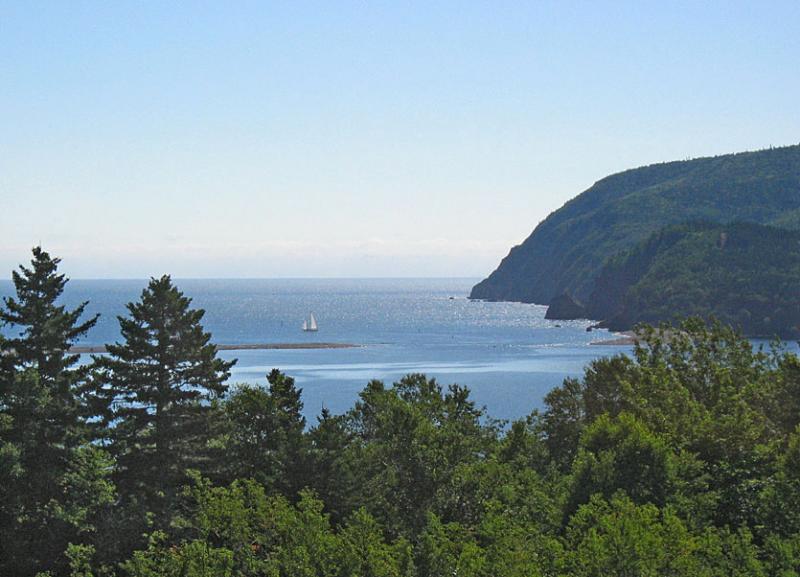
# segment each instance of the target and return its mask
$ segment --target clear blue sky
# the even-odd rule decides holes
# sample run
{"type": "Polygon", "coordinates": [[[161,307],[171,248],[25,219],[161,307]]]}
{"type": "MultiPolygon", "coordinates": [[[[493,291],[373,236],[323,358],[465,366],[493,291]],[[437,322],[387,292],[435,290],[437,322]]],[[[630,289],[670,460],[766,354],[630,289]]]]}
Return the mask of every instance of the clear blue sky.
{"type": "Polygon", "coordinates": [[[483,276],[547,214],[606,174],[643,164],[800,142],[800,2],[330,2],[41,2],[0,0],[0,275],[5,276],[38,243],[64,258],[64,270],[75,277],[141,277],[169,272],[179,277],[389,276],[483,276]]]}

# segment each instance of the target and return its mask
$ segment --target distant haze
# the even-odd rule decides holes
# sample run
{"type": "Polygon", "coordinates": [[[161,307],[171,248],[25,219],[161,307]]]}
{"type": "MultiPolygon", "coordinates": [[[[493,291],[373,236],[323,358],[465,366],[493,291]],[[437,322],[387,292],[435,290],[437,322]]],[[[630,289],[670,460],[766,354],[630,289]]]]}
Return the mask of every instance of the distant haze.
{"type": "Polygon", "coordinates": [[[651,163],[800,142],[800,2],[562,2],[278,3],[274,2],[0,2],[0,277],[29,256],[30,247],[39,243],[64,260],[63,270],[74,277],[143,277],[169,272],[180,277],[484,276],[550,212],[609,173],[651,163]]]}

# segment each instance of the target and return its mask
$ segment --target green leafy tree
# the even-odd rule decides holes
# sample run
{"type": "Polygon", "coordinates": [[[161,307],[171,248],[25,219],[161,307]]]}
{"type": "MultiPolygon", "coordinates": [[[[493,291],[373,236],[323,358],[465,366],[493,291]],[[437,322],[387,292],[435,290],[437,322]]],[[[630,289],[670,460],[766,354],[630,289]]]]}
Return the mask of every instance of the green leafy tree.
{"type": "Polygon", "coordinates": [[[763,548],[765,571],[767,575],[783,577],[797,577],[800,573],[800,534],[796,533],[788,536],[782,536],[778,533],[771,533],[765,540],[763,548]]]}
{"type": "Polygon", "coordinates": [[[363,509],[353,515],[337,534],[332,528],[328,517],[323,511],[323,504],[311,492],[302,491],[295,506],[281,495],[268,496],[261,485],[252,480],[237,481],[226,487],[215,487],[207,480],[196,476],[181,496],[187,514],[176,520],[177,534],[154,532],[147,549],[137,552],[123,565],[132,577],[148,577],[158,575],[266,575],[278,577],[398,577],[411,575],[411,556],[409,544],[402,540],[387,544],[380,526],[363,509]]]}
{"type": "Polygon", "coordinates": [[[121,565],[129,577],[233,577],[233,553],[228,548],[214,547],[202,541],[193,541],[176,546],[165,546],[166,537],[164,533],[157,532],[150,536],[148,549],[135,552],[132,558],[121,565]]]}
{"type": "Polygon", "coordinates": [[[384,537],[382,528],[378,523],[363,507],[352,515],[337,536],[337,546],[339,573],[342,577],[411,577],[413,570],[412,549],[410,543],[401,538],[394,543],[387,543],[384,537]]]}
{"type": "Polygon", "coordinates": [[[587,421],[585,404],[583,398],[585,387],[578,379],[568,378],[563,381],[562,385],[551,390],[545,397],[546,410],[541,419],[541,427],[545,438],[545,442],[551,459],[563,471],[568,471],[577,452],[579,440],[587,421]]]}
{"type": "MultiPolygon", "coordinates": [[[[768,573],[762,557],[765,557],[764,551],[754,542],[753,536],[749,529],[742,527],[734,530],[727,527],[719,528],[710,526],[705,528],[699,536],[695,538],[695,556],[698,566],[693,575],[699,575],[713,577],[717,575],[724,575],[734,577],[765,577],[769,575],[780,575],[780,573],[768,573]]],[[[792,575],[797,573],[790,572],[785,576],[792,575]]]]}
{"type": "Polygon", "coordinates": [[[485,553],[486,564],[485,577],[501,576],[510,577],[532,577],[558,574],[563,565],[563,547],[559,540],[552,534],[545,532],[543,526],[523,518],[517,518],[509,514],[503,506],[499,505],[487,510],[476,530],[477,539],[485,553]]]}
{"type": "Polygon", "coordinates": [[[70,573],[70,577],[94,577],[91,561],[95,551],[94,547],[90,545],[78,545],[70,543],[67,547],[65,554],[69,561],[70,573]]]}
{"type": "Polygon", "coordinates": [[[24,493],[20,492],[20,481],[23,477],[25,472],[20,459],[20,450],[14,443],[7,441],[5,437],[12,428],[13,421],[9,414],[0,414],[0,559],[4,560],[0,565],[1,566],[10,564],[15,557],[14,542],[10,537],[19,529],[17,514],[22,508],[24,493]]]}
{"type": "Polygon", "coordinates": [[[481,424],[480,419],[483,414],[469,398],[469,390],[452,384],[445,392],[435,380],[417,374],[406,376],[389,389],[377,380],[368,384],[350,415],[352,426],[361,447],[363,492],[370,503],[369,510],[390,532],[409,536],[417,534],[425,524],[427,510],[440,500],[442,491],[446,490],[459,465],[475,461],[491,447],[496,438],[494,430],[481,424]]]}
{"type": "Polygon", "coordinates": [[[345,415],[332,415],[329,410],[323,409],[318,419],[318,423],[308,433],[308,484],[321,498],[334,523],[340,523],[351,513],[355,511],[362,498],[362,487],[358,470],[361,462],[357,445],[345,415]]]}
{"type": "Polygon", "coordinates": [[[169,276],[150,280],[139,301],[127,305],[129,317],[118,317],[123,342],[107,345],[108,356],[95,357],[96,380],[94,394],[102,416],[108,425],[109,446],[117,461],[117,480],[123,497],[142,499],[164,523],[166,509],[189,468],[205,469],[208,465],[208,442],[213,433],[211,419],[215,412],[210,403],[225,393],[229,370],[235,362],[218,359],[216,346],[210,343],[210,336],[201,325],[204,310],[190,308],[191,301],[174,286],[169,276]]]}
{"type": "Polygon", "coordinates": [[[695,555],[697,544],[679,518],[670,509],[662,510],[652,504],[637,505],[624,495],[620,494],[607,501],[596,495],[589,503],[582,505],[571,519],[565,535],[567,574],[579,577],[619,577],[669,575],[690,577],[704,574],[695,555]]]}
{"type": "Polygon", "coordinates": [[[418,545],[416,562],[418,569],[418,574],[433,577],[444,577],[454,575],[460,575],[468,577],[478,577],[485,574],[486,564],[486,555],[474,537],[467,529],[455,522],[445,523],[435,514],[429,514],[426,525],[420,536],[418,545]]]}
{"type": "Polygon", "coordinates": [[[800,425],[796,432],[789,436],[786,449],[779,458],[776,473],[768,489],[764,493],[763,505],[767,511],[771,529],[785,535],[800,534],[800,425]]]}
{"type": "Polygon", "coordinates": [[[302,411],[301,391],[294,386],[294,379],[274,370],[268,375],[269,389],[246,385],[238,387],[224,402],[224,410],[227,420],[227,430],[224,444],[229,478],[253,478],[262,484],[270,491],[293,497],[308,481],[305,476],[306,453],[304,432],[305,422],[302,411]]]}
{"type": "Polygon", "coordinates": [[[540,531],[551,531],[560,527],[560,516],[564,479],[543,476],[528,467],[521,468],[490,458],[458,467],[450,484],[442,493],[436,504],[436,510],[441,512],[443,518],[454,520],[469,528],[477,528],[490,513],[499,510],[513,516],[516,520],[540,531]]]}
{"type": "Polygon", "coordinates": [[[661,506],[665,505],[674,485],[674,468],[672,456],[665,442],[652,433],[640,422],[630,415],[623,413],[616,418],[611,418],[606,415],[601,416],[588,427],[582,438],[579,452],[573,467],[573,476],[568,513],[574,512],[580,504],[588,502],[591,495],[597,493],[609,498],[618,491],[622,491],[637,504],[651,503],[661,506]]]}
{"type": "Polygon", "coordinates": [[[772,420],[780,429],[783,434],[788,435],[792,434],[800,423],[800,359],[795,355],[782,354],[778,360],[779,366],[773,388],[766,389],[765,402],[765,408],[772,420]]]}
{"type": "Polygon", "coordinates": [[[755,527],[764,523],[764,493],[777,466],[777,445],[783,442],[786,427],[793,421],[778,400],[790,397],[794,388],[795,354],[777,351],[771,354],[755,349],[751,343],[730,327],[692,317],[675,326],[640,327],[640,339],[629,359],[619,356],[594,361],[587,368],[582,381],[569,381],[548,396],[549,405],[541,420],[548,448],[567,447],[562,453],[569,454],[577,433],[604,415],[630,414],[673,453],[679,471],[674,481],[681,489],[674,506],[685,512],[692,511],[700,524],[710,521],[720,525],[755,527]]]}
{"type": "Polygon", "coordinates": [[[673,327],[664,324],[659,330],[643,328],[644,341],[634,350],[636,376],[627,380],[631,385],[629,394],[631,410],[653,431],[661,434],[672,447],[695,455],[699,462],[705,463],[705,472],[710,481],[708,489],[714,494],[717,504],[713,515],[715,524],[737,527],[743,524],[754,527],[763,523],[763,492],[767,486],[766,480],[773,474],[777,459],[774,432],[781,427],[771,415],[769,397],[774,396],[782,365],[793,355],[784,355],[783,360],[757,349],[734,329],[716,322],[707,323],[697,318],[690,318],[673,327]]]}

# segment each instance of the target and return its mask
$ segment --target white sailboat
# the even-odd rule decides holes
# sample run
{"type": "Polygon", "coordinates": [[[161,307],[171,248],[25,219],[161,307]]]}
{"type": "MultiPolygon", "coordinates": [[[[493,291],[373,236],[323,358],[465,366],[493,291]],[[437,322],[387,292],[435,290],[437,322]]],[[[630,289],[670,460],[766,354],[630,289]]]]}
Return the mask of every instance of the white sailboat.
{"type": "Polygon", "coordinates": [[[312,312],[308,320],[304,320],[302,328],[304,332],[314,332],[318,331],[318,326],[315,318],[312,312]]]}

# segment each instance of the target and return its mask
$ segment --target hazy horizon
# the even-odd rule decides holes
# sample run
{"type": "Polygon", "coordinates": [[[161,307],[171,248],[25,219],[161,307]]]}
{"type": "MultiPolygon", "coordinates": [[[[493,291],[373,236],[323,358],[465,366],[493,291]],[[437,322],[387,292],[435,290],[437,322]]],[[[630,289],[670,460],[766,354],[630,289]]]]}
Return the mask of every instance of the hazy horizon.
{"type": "MultiPolygon", "coordinates": [[[[358,276],[344,277],[340,276],[318,277],[304,276],[289,277],[180,277],[163,272],[171,276],[172,280],[176,282],[187,281],[259,281],[263,280],[274,281],[321,281],[338,280],[345,281],[402,280],[407,281],[420,280],[424,281],[431,280],[454,280],[475,281],[482,280],[482,276],[393,276],[379,276],[375,277],[365,276],[358,276]]],[[[147,282],[152,278],[157,278],[162,275],[152,275],[139,277],[69,277],[69,281],[107,281],[111,282],[118,281],[126,281],[147,282]]],[[[7,283],[10,287],[13,282],[9,271],[8,278],[0,278],[0,283],[7,283]]],[[[19,263],[27,266],[28,263],[19,263]]]]}
{"type": "Polygon", "coordinates": [[[800,4],[782,0],[765,6],[736,1],[675,5],[608,2],[582,4],[501,2],[489,5],[452,2],[380,6],[359,3],[223,4],[193,3],[189,5],[32,2],[0,4],[0,191],[3,197],[0,279],[28,257],[37,243],[63,260],[62,270],[73,278],[145,278],[170,272],[175,278],[483,278],[552,211],[606,175],[642,165],[792,144],[800,141],[800,76],[791,73],[800,55],[800,4]]]}

